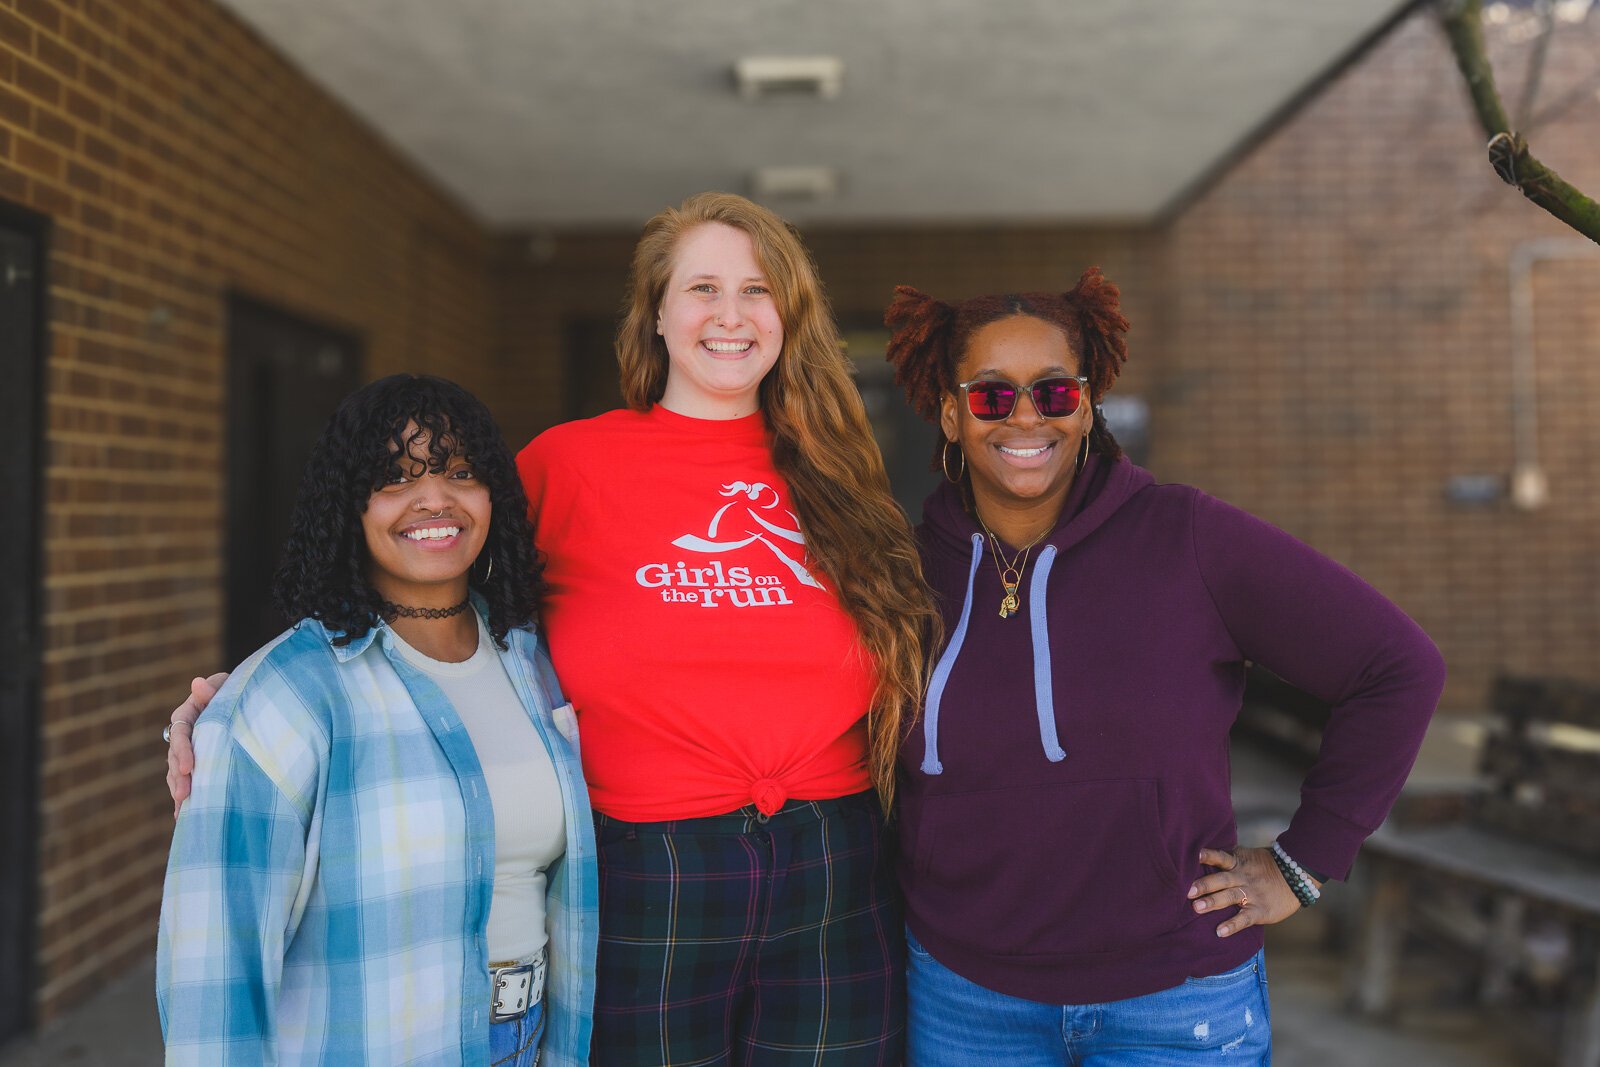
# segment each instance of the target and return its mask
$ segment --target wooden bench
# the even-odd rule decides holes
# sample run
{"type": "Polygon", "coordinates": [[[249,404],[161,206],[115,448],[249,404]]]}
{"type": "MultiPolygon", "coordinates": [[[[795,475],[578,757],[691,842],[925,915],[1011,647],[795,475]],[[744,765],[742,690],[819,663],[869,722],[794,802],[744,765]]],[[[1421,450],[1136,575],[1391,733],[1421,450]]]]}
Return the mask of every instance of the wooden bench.
{"type": "Polygon", "coordinates": [[[1360,934],[1347,978],[1349,1000],[1358,1011],[1379,1016],[1395,1010],[1397,973],[1408,930],[1425,930],[1472,958],[1477,1000],[1485,1006],[1511,1005],[1525,993],[1541,993],[1559,1007],[1561,1067],[1600,1067],[1600,687],[1520,677],[1497,680],[1492,701],[1499,720],[1486,739],[1482,755],[1483,789],[1465,802],[1464,816],[1446,823],[1406,818],[1401,809],[1365,844],[1357,865],[1356,893],[1360,895],[1360,934]]]}

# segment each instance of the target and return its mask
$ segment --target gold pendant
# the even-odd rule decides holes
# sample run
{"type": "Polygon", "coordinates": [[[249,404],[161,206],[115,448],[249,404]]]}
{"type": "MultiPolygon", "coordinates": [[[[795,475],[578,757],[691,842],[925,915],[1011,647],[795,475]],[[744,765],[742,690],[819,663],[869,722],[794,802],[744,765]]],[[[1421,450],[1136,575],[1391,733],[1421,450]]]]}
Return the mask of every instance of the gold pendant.
{"type": "Polygon", "coordinates": [[[1019,610],[1020,602],[1016,594],[1016,585],[1006,586],[1006,594],[1002,602],[999,613],[1001,618],[1007,618],[1019,610]]]}

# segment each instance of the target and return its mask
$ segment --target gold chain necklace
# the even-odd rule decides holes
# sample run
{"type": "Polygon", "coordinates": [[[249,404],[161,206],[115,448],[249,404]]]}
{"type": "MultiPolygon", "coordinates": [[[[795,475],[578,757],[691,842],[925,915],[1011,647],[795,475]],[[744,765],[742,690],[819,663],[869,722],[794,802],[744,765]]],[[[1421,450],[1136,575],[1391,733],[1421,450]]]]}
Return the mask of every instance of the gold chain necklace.
{"type": "Polygon", "coordinates": [[[1028,556],[1032,549],[1049,531],[1043,531],[1017,552],[1010,561],[1006,562],[999,548],[999,540],[979,517],[978,521],[987,536],[1004,591],[999,612],[1001,618],[1008,618],[1020,610],[1019,589],[1023,571],[1026,567],[1028,556]]]}

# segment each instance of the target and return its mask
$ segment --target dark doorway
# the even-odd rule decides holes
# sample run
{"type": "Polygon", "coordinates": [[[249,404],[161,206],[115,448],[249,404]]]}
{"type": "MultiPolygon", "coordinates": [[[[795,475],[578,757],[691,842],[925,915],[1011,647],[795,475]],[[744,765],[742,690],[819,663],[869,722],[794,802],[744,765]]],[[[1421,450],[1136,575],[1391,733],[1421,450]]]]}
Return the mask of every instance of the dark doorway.
{"type": "Polygon", "coordinates": [[[8,427],[6,447],[0,451],[0,471],[10,496],[7,507],[15,527],[0,542],[0,798],[0,1044],[31,1027],[34,991],[34,939],[37,866],[37,758],[40,637],[42,390],[45,351],[42,283],[47,222],[0,202],[0,381],[0,424],[8,427]]]}
{"type": "Polygon", "coordinates": [[[877,444],[881,451],[894,496],[913,524],[921,520],[923,500],[938,485],[938,475],[929,468],[938,433],[909,407],[901,388],[895,384],[893,367],[884,359],[890,332],[870,316],[844,316],[841,332],[846,351],[855,368],[855,379],[862,396],[877,444]]]}
{"type": "Polygon", "coordinates": [[[339,401],[362,382],[360,344],[352,337],[236,295],[229,300],[228,345],[227,535],[225,651],[230,668],[288,625],[271,604],[271,582],[289,526],[289,518],[302,472],[316,437],[339,401]]]}
{"type": "Polygon", "coordinates": [[[615,340],[619,324],[617,318],[606,316],[573,316],[564,322],[565,386],[565,419],[588,418],[622,406],[618,364],[615,352],[615,340]]]}

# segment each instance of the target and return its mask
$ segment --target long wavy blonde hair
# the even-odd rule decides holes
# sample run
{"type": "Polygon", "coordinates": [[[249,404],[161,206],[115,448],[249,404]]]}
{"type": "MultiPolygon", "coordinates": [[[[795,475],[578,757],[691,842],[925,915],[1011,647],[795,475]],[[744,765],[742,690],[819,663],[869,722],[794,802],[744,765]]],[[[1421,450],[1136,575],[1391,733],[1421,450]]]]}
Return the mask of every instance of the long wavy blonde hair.
{"type": "Polygon", "coordinates": [[[655,326],[680,239],[695,227],[718,222],[748,234],[777,305],[784,331],[782,352],[759,386],[760,403],[773,438],[773,463],[787,482],[810,555],[830,581],[876,668],[877,679],[868,721],[870,774],[886,812],[893,801],[898,750],[915,717],[922,693],[925,643],[936,639],[939,624],[905,517],[891,495],[885,469],[813,262],[794,228],[770,211],[733,193],[705,192],[657,214],[646,225],[634,253],[626,311],[616,342],[624,401],[634,410],[647,410],[664,396],[669,364],[667,349],[655,326]]]}

